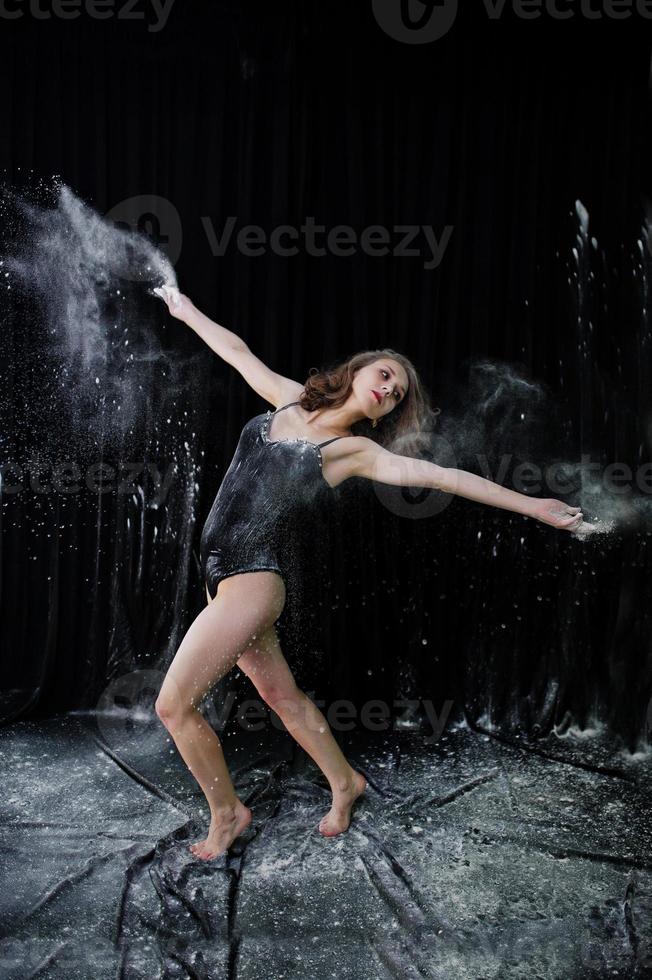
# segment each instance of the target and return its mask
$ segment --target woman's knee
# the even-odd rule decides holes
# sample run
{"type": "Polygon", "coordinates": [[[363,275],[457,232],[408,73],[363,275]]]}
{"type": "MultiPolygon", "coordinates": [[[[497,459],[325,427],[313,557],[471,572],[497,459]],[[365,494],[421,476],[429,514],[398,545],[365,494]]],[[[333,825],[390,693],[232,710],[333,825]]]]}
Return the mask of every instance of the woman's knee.
{"type": "Polygon", "coordinates": [[[157,715],[167,728],[174,728],[196,712],[197,708],[192,698],[184,696],[174,683],[166,680],[163,685],[158,695],[154,706],[157,715]]]}
{"type": "Polygon", "coordinates": [[[303,696],[293,679],[288,679],[278,680],[271,678],[256,682],[256,687],[261,697],[267,704],[271,708],[278,713],[285,708],[297,705],[302,700],[303,696]]]}

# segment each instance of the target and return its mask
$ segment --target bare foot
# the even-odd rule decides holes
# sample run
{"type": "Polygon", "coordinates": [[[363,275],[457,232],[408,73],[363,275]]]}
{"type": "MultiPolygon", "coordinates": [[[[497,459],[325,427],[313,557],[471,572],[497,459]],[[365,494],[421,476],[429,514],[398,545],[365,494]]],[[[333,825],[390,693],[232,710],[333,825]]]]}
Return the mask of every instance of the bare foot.
{"type": "Polygon", "coordinates": [[[352,807],[355,801],[366,789],[367,782],[363,775],[353,769],[351,782],[345,790],[334,792],[331,810],[322,819],[319,825],[319,832],[326,837],[333,837],[345,832],[349,827],[352,807]]]}
{"type": "Polygon", "coordinates": [[[207,838],[189,846],[190,850],[199,858],[209,860],[225,852],[252,821],[252,811],[238,800],[233,808],[228,808],[212,817],[209,828],[207,838]]]}

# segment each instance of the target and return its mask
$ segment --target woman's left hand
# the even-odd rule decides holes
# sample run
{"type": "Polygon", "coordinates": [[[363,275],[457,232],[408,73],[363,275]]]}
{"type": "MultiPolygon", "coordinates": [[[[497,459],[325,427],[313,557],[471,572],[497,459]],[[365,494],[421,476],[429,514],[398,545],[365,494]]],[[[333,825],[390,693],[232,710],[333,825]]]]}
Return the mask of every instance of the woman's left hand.
{"type": "Polygon", "coordinates": [[[153,292],[167,304],[169,311],[174,317],[187,323],[187,319],[194,307],[189,298],[180,292],[178,288],[168,285],[164,285],[153,290],[153,292]]]}
{"type": "Polygon", "coordinates": [[[537,499],[532,515],[536,519],[555,528],[570,531],[576,531],[583,522],[583,515],[579,507],[574,507],[554,499],[537,499]]]}

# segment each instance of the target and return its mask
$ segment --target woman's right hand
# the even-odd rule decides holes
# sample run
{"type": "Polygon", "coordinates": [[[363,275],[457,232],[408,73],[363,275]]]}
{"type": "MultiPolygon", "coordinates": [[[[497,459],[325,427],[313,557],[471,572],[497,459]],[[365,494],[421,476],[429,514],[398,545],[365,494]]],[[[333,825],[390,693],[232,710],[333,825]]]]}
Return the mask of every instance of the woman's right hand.
{"type": "Polygon", "coordinates": [[[194,309],[194,306],[189,298],[180,292],[177,288],[167,285],[153,289],[153,292],[165,302],[172,316],[186,322],[189,315],[194,309]]]}
{"type": "Polygon", "coordinates": [[[581,527],[583,520],[583,515],[580,507],[570,506],[558,500],[534,498],[534,511],[532,515],[539,521],[561,530],[576,531],[581,527]]]}

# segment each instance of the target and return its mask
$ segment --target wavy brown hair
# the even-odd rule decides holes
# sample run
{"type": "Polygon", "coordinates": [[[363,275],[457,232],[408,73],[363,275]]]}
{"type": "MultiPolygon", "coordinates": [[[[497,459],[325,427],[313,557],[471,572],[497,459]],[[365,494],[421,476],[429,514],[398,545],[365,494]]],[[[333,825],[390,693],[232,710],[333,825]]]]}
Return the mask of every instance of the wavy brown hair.
{"type": "Polygon", "coordinates": [[[310,412],[323,408],[335,408],[343,404],[350,394],[354,377],[359,369],[380,359],[390,358],[402,365],[408,377],[408,392],[391,412],[381,418],[375,429],[369,419],[360,420],[351,427],[354,435],[366,436],[386,448],[404,455],[415,455],[428,445],[429,435],[434,427],[440,410],[432,408],[429,395],[424,387],[414,366],[408,358],[393,349],[384,349],[359,352],[342,361],[322,370],[311,368],[299,401],[302,408],[310,412]]]}

